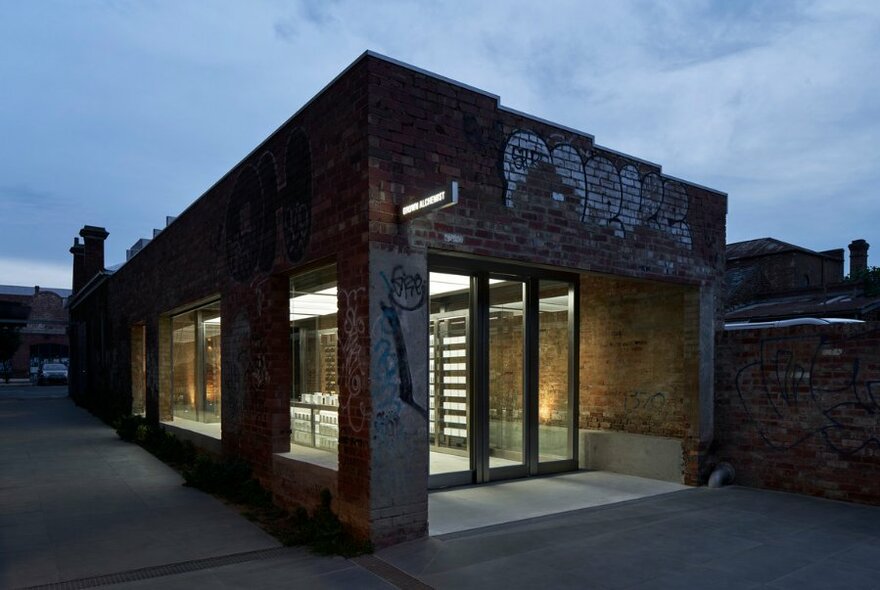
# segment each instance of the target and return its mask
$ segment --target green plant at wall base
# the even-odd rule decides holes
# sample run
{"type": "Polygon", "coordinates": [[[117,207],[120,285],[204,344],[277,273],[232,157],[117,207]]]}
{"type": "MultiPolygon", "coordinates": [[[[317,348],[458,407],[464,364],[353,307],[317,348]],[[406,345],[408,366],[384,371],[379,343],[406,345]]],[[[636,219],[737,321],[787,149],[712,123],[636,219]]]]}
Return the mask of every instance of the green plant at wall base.
{"type": "Polygon", "coordinates": [[[236,504],[257,508],[271,506],[272,502],[271,495],[252,477],[250,468],[246,463],[239,461],[216,461],[204,455],[199,455],[191,465],[184,469],[182,473],[185,480],[185,485],[222,497],[236,504]]]}
{"type": "Polygon", "coordinates": [[[346,557],[351,557],[372,552],[372,547],[370,543],[357,539],[348,532],[331,508],[332,497],[329,491],[324,488],[321,492],[320,505],[310,515],[305,508],[300,507],[289,517],[285,527],[276,536],[286,545],[307,545],[317,553],[328,555],[340,555],[346,557]]]}

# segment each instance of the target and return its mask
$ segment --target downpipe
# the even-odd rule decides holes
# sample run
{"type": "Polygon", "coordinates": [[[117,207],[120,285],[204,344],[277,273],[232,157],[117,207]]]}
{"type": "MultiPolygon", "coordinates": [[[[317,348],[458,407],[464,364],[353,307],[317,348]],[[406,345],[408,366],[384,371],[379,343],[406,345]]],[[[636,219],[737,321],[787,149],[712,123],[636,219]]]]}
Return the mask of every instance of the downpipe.
{"type": "Polygon", "coordinates": [[[735,476],[735,469],[729,462],[721,462],[715,467],[708,480],[708,488],[719,488],[733,483],[735,476]]]}

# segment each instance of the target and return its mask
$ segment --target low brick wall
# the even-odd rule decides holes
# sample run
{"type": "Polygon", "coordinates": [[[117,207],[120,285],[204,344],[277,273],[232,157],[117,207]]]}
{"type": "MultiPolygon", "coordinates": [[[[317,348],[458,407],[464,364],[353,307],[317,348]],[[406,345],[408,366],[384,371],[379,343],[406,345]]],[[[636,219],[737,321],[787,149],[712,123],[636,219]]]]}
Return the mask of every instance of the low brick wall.
{"type": "Polygon", "coordinates": [[[880,504],[880,339],[880,325],[870,323],[727,332],[719,337],[716,360],[716,413],[714,459],[732,462],[736,470],[736,482],[743,485],[782,490],[863,503],[880,504]]]}

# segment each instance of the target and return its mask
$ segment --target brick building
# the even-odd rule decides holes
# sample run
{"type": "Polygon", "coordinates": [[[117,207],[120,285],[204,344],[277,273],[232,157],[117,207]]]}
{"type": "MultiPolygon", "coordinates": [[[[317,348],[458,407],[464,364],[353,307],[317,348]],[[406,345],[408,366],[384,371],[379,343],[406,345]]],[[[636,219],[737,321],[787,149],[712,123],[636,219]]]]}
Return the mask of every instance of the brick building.
{"type": "Polygon", "coordinates": [[[697,483],[704,451],[713,434],[714,342],[721,319],[726,195],[663,174],[659,166],[597,145],[592,136],[501,107],[498,97],[369,52],[364,54],[148,243],[138,242],[131,258],[113,272],[104,268],[104,229],[86,225],[73,249],[75,292],[71,300],[72,392],[77,402],[108,416],[135,411],[227,456],[247,459],[279,503],[314,505],[322,488],[331,490],[334,509],[352,529],[380,546],[427,534],[427,491],[431,487],[485,482],[588,467],[697,483]]]}
{"type": "Polygon", "coordinates": [[[37,369],[43,360],[67,361],[69,350],[67,331],[68,317],[66,302],[71,293],[69,289],[0,285],[0,324],[10,327],[18,332],[20,339],[19,347],[11,359],[12,378],[28,378],[33,370],[37,369]]]}
{"type": "Polygon", "coordinates": [[[843,248],[819,252],[771,238],[763,238],[729,244],[726,249],[725,298],[725,318],[727,322],[766,321],[808,317],[821,318],[842,318],[862,320],[880,320],[880,289],[867,274],[869,243],[860,238],[849,243],[850,265],[848,278],[844,279],[844,252],[843,248]]]}
{"type": "Polygon", "coordinates": [[[880,290],[868,271],[868,243],[857,239],[849,245],[850,263],[848,280],[844,280],[844,249],[817,252],[768,237],[727,245],[726,320],[738,328],[720,333],[716,347],[715,435],[708,463],[727,461],[735,466],[737,483],[851,501],[880,504],[880,404],[875,393],[880,376],[880,290]],[[773,321],[799,318],[843,318],[866,321],[862,323],[792,326],[769,329],[773,321]],[[745,322],[757,323],[761,328],[742,329],[745,322]]]}

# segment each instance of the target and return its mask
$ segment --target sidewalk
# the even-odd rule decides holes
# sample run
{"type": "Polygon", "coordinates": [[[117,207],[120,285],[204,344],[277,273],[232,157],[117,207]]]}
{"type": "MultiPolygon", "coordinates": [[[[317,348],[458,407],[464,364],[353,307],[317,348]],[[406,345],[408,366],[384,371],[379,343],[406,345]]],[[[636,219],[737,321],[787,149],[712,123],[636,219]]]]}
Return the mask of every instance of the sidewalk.
{"type": "MultiPolygon", "coordinates": [[[[182,486],[179,475],[135,445],[120,442],[109,428],[65,399],[13,400],[0,398],[0,589],[53,583],[55,588],[105,587],[134,589],[411,588],[463,589],[574,588],[636,590],[690,588],[808,590],[880,588],[880,509],[789,494],[734,487],[715,490],[692,488],[667,494],[446,534],[396,546],[355,560],[314,556],[303,549],[281,548],[275,540],[212,497],[182,486]]],[[[511,491],[498,484],[499,499],[511,491]]]]}
{"type": "MultiPolygon", "coordinates": [[[[0,397],[0,588],[16,588],[120,574],[104,581],[145,580],[145,587],[177,583],[190,571],[213,578],[211,571],[231,566],[249,577],[248,587],[270,587],[273,576],[287,588],[291,579],[315,581],[311,587],[364,587],[387,588],[392,587],[346,559],[315,557],[303,549],[282,549],[277,541],[216,499],[195,489],[183,487],[181,476],[136,445],[122,442],[110,428],[66,399],[12,400],[0,397]]],[[[204,586],[219,587],[206,579],[204,586]]]]}

